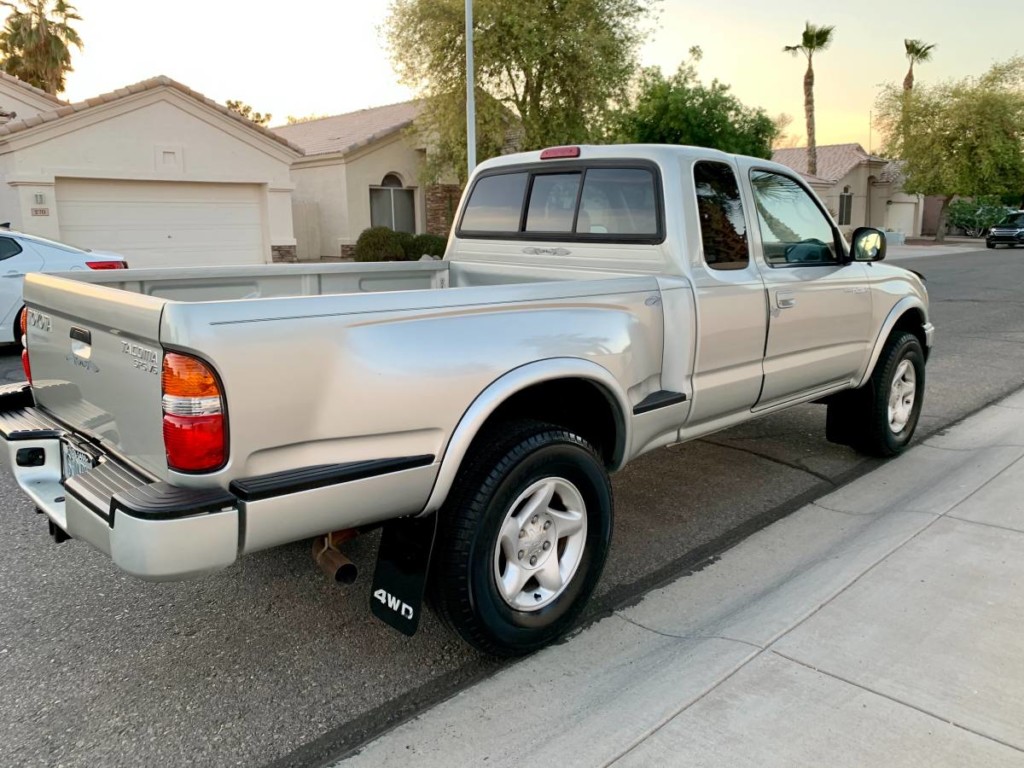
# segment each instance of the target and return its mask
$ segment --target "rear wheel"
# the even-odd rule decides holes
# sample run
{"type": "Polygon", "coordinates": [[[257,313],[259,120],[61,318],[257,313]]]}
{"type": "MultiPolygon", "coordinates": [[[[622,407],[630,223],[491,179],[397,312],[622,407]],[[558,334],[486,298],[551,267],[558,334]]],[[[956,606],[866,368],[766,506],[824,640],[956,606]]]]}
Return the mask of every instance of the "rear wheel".
{"type": "Polygon", "coordinates": [[[462,469],[440,515],[430,586],[432,604],[442,620],[474,647],[489,654],[508,656],[525,654],[551,643],[571,629],[600,577],[610,544],[613,508],[608,474],[592,447],[579,436],[558,426],[536,422],[509,423],[479,442],[483,450],[462,469]]]}

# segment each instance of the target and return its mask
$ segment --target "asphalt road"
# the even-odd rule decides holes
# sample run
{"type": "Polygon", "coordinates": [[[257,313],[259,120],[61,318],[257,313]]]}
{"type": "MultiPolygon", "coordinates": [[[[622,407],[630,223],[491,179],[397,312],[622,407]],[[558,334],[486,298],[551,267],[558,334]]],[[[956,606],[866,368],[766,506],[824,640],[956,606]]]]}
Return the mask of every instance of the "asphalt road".
{"type": "MultiPolygon", "coordinates": [[[[373,734],[500,667],[454,640],[428,615],[417,637],[406,639],[369,617],[369,577],[348,588],[337,588],[313,567],[306,543],[254,555],[219,574],[194,582],[152,585],[122,574],[80,541],[53,545],[40,518],[7,475],[0,478],[0,765],[312,765],[345,752],[373,734]]],[[[824,440],[824,407],[808,405],[759,420],[701,441],[656,451],[634,462],[614,479],[617,513],[613,551],[589,618],[636,599],[652,586],[691,570],[736,540],[876,464],[824,440]]],[[[933,433],[1024,384],[1024,252],[999,250],[913,260],[906,264],[928,276],[938,343],[928,368],[927,394],[919,435],[933,433]]],[[[377,539],[368,535],[346,549],[367,575],[371,571],[377,539]]],[[[10,351],[0,353],[0,381],[20,379],[19,359],[10,351]]]]}

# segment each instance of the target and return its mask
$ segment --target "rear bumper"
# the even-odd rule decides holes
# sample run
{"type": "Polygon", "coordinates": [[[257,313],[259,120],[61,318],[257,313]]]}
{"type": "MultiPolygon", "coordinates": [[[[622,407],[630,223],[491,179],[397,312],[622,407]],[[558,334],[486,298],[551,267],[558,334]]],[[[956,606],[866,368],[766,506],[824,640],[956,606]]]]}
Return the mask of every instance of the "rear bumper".
{"type": "Polygon", "coordinates": [[[109,556],[119,568],[139,577],[152,580],[176,580],[200,575],[226,567],[237,558],[239,550],[239,513],[234,496],[224,491],[180,489],[143,476],[110,455],[103,455],[95,468],[62,483],[61,441],[71,436],[66,429],[32,404],[31,391],[24,385],[0,386],[0,466],[13,474],[21,488],[50,520],[73,537],[83,540],[109,556]]]}

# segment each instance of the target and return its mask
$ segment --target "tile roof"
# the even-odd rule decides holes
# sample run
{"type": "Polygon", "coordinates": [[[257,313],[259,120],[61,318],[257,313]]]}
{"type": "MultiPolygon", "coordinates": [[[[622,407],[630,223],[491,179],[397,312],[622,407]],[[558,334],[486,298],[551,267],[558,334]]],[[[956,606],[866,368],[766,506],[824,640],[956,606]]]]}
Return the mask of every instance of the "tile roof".
{"type": "MultiPolygon", "coordinates": [[[[886,159],[871,155],[858,143],[817,146],[817,176],[830,181],[837,181],[843,178],[853,169],[866,162],[888,163],[886,159]]],[[[778,149],[773,152],[772,160],[787,166],[801,173],[807,173],[807,151],[805,147],[778,149]]]]}
{"type": "Polygon", "coordinates": [[[422,106],[421,101],[413,100],[294,124],[275,127],[273,131],[301,148],[307,156],[350,152],[404,128],[411,124],[420,113],[422,106]]]}
{"type": "Polygon", "coordinates": [[[116,102],[129,96],[162,87],[172,88],[218,111],[224,115],[258,132],[300,154],[303,150],[278,134],[243,117],[239,114],[172,79],[165,76],[157,76],[86,100],[70,104],[62,102],[54,110],[0,125],[0,141],[10,135],[19,133],[43,124],[57,121],[74,114],[99,106],[116,102]]]}
{"type": "Polygon", "coordinates": [[[29,92],[36,96],[44,99],[58,105],[63,105],[67,103],[57,97],[18,78],[1,71],[0,72],[0,80],[16,86],[29,92]]]}

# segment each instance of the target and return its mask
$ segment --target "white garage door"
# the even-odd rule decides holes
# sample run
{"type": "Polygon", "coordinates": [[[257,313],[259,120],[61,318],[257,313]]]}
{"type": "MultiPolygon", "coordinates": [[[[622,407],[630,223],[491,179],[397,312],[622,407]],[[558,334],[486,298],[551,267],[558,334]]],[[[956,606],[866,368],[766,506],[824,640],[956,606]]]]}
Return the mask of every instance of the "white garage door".
{"type": "Polygon", "coordinates": [[[62,240],[78,247],[113,251],[125,255],[133,267],[222,265],[262,263],[268,261],[268,250],[264,247],[262,210],[259,185],[168,182],[150,182],[58,179],[56,186],[57,211],[62,240]]]}

